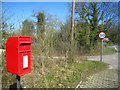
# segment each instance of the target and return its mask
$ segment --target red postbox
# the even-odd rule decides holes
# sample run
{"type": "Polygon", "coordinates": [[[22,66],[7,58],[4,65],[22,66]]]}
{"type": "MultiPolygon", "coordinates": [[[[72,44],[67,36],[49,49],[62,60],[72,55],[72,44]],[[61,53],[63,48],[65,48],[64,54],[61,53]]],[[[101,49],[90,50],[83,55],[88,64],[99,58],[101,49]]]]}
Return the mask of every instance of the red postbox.
{"type": "Polygon", "coordinates": [[[8,38],[6,45],[6,64],[7,72],[13,73],[19,76],[22,76],[23,75],[31,72],[31,37],[27,36],[16,36],[8,38]]]}

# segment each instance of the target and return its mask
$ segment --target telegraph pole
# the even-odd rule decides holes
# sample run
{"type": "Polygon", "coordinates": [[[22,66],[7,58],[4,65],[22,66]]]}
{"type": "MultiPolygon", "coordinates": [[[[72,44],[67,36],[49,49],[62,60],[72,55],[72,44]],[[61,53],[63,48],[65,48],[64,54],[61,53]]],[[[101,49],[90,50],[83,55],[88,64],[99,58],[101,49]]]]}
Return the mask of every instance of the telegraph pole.
{"type": "Polygon", "coordinates": [[[71,60],[73,61],[73,53],[74,55],[73,48],[73,41],[74,29],[74,14],[75,4],[75,0],[73,0],[72,3],[72,12],[71,25],[71,33],[70,46],[70,50],[69,48],[70,52],[70,53],[72,56],[71,60]]]}
{"type": "Polygon", "coordinates": [[[72,33],[71,34],[71,42],[73,40],[74,28],[74,16],[75,4],[75,0],[73,0],[72,3],[72,17],[71,30],[72,33]]]}

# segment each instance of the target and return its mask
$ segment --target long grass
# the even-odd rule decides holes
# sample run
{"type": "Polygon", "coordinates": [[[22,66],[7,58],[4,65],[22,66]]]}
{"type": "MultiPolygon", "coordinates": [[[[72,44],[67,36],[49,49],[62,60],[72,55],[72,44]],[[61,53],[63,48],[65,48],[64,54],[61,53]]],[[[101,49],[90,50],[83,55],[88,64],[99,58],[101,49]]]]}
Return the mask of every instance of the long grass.
{"type": "Polygon", "coordinates": [[[68,67],[65,67],[65,63],[62,59],[60,60],[49,60],[47,64],[47,66],[46,64],[44,68],[44,72],[42,75],[42,71],[40,67],[36,68],[33,68],[32,72],[24,77],[23,79],[22,77],[22,85],[23,87],[40,88],[70,88],[68,87],[72,88],[75,87],[80,80],[84,80],[85,78],[86,77],[91,74],[96,73],[94,72],[100,71],[106,68],[107,68],[108,64],[101,62],[103,63],[101,63],[97,61],[86,61],[88,60],[83,61],[75,60],[77,61],[72,64],[73,65],[68,64],[68,67]],[[33,82],[30,82],[31,81],[33,82]]]}
{"type": "Polygon", "coordinates": [[[110,45],[105,45],[108,46],[115,46],[117,44],[108,44],[110,45]]]}
{"type": "MultiPolygon", "coordinates": [[[[22,88],[26,87],[27,88],[73,88],[77,85],[79,81],[83,80],[88,76],[94,73],[102,70],[106,68],[107,68],[108,64],[101,62],[103,63],[101,63],[97,61],[78,60],[74,60],[76,61],[72,64],[68,64],[67,68],[66,66],[65,68],[65,61],[62,59],[55,60],[53,59],[48,59],[48,60],[43,63],[45,63],[44,68],[44,73],[42,73],[42,68],[40,64],[40,60],[32,59],[32,69],[31,73],[27,74],[23,76],[21,76],[21,84],[22,88]]],[[[2,76],[3,79],[2,84],[3,88],[9,88],[12,84],[16,83],[16,75],[14,74],[9,73],[4,69],[2,76]]]]}
{"type": "MultiPolygon", "coordinates": [[[[66,64],[66,60],[70,60],[70,58],[59,59],[45,58],[47,56],[48,57],[50,56],[45,54],[40,53],[42,48],[36,47],[32,49],[31,66],[31,73],[21,76],[21,84],[22,88],[26,87],[27,88],[71,88],[75,87],[78,83],[79,81],[83,80],[88,76],[92,74],[105,69],[106,67],[107,69],[108,64],[102,62],[101,64],[99,61],[91,61],[76,59],[74,57],[74,63],[69,63],[69,61],[67,61],[67,66],[66,64]],[[47,55],[44,57],[41,55],[43,55],[47,55]],[[37,49],[35,52],[34,50],[37,48],[37,49]],[[44,61],[44,66],[43,63],[43,59],[44,61]]],[[[6,72],[6,56],[4,52],[2,60],[2,87],[4,88],[8,88],[15,83],[16,83],[16,76],[17,75],[6,72]]],[[[50,52],[45,52],[53,54],[50,52]]]]}

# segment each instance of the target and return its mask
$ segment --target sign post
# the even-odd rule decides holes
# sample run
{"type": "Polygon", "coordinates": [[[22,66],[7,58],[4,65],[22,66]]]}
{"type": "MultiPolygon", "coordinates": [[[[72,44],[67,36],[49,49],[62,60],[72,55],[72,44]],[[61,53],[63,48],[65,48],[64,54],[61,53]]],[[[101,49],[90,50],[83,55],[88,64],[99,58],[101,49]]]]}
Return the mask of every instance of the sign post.
{"type": "Polygon", "coordinates": [[[103,48],[103,40],[106,36],[105,32],[101,31],[103,32],[98,33],[100,34],[98,35],[101,40],[101,50],[100,61],[102,61],[103,48]]]}
{"type": "Polygon", "coordinates": [[[103,38],[101,41],[101,54],[100,61],[102,61],[103,49],[103,38]]]}
{"type": "Polygon", "coordinates": [[[20,90],[20,76],[16,75],[17,77],[17,90],[20,90]]]}

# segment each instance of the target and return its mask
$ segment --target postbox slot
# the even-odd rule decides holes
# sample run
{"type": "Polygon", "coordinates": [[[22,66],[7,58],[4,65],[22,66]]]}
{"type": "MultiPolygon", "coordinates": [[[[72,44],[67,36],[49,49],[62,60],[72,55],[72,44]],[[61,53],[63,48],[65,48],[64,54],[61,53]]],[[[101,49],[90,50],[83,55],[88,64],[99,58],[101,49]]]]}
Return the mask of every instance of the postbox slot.
{"type": "Polygon", "coordinates": [[[22,45],[31,45],[31,43],[20,43],[20,47],[22,45]]]}
{"type": "Polygon", "coordinates": [[[26,52],[30,52],[32,51],[28,51],[26,52]]]}
{"type": "Polygon", "coordinates": [[[19,51],[19,53],[24,53],[24,51],[19,51]]]}
{"type": "Polygon", "coordinates": [[[19,51],[19,53],[30,52],[32,51],[29,50],[25,50],[23,51],[19,51]]]}
{"type": "Polygon", "coordinates": [[[25,44],[20,44],[19,48],[19,52],[24,51],[31,51],[31,47],[30,43],[23,43],[25,44]]]}

